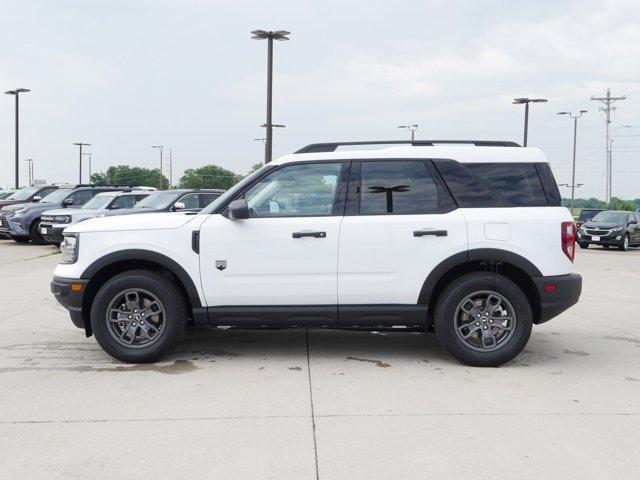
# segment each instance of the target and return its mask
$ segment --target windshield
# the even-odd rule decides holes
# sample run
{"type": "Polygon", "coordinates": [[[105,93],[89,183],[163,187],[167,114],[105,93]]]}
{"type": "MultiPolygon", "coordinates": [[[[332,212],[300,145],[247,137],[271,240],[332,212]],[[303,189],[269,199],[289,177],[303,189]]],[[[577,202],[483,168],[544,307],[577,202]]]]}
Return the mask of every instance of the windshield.
{"type": "Polygon", "coordinates": [[[26,187],[21,189],[20,189],[7,198],[7,200],[25,200],[38,191],[42,187],[26,187]]]}
{"type": "Polygon", "coordinates": [[[100,209],[106,207],[115,196],[104,196],[98,195],[94,197],[81,207],[83,209],[100,209]]]}
{"type": "Polygon", "coordinates": [[[585,221],[592,219],[595,215],[599,213],[599,211],[595,210],[582,210],[579,217],[580,220],[585,221]]]}
{"type": "Polygon", "coordinates": [[[592,220],[596,222],[619,223],[623,223],[627,220],[627,215],[626,213],[610,211],[604,211],[606,212],[601,212],[594,216],[592,220]]]}
{"type": "Polygon", "coordinates": [[[270,165],[268,166],[264,166],[249,175],[237,183],[201,211],[201,213],[208,214],[213,212],[221,205],[225,203],[247,184],[252,182],[257,177],[262,175],[265,171],[265,169],[270,169],[274,167],[270,165]]]}
{"type": "Polygon", "coordinates": [[[154,193],[145,198],[136,204],[133,208],[139,208],[156,209],[168,207],[172,203],[181,195],[185,192],[174,192],[168,191],[166,192],[160,192],[154,193]]]}
{"type": "Polygon", "coordinates": [[[0,192],[0,200],[3,199],[5,199],[10,196],[15,192],[13,191],[8,191],[4,192],[0,192]]]}
{"type": "Polygon", "coordinates": [[[67,197],[72,190],[68,189],[58,189],[43,198],[39,203],[59,203],[67,197]]]}

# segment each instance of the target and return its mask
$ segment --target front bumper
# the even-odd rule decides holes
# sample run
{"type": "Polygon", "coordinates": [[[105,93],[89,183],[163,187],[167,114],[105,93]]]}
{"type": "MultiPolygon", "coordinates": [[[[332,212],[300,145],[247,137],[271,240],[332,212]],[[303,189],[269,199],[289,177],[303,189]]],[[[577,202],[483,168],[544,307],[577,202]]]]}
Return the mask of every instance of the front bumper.
{"type": "Polygon", "coordinates": [[[69,225],[60,226],[55,224],[45,223],[39,223],[38,231],[45,241],[49,243],[61,243],[64,237],[63,234],[64,229],[69,225]]]}
{"type": "Polygon", "coordinates": [[[15,237],[28,236],[29,232],[23,227],[22,221],[22,217],[18,217],[12,216],[10,217],[5,214],[0,215],[0,235],[7,237],[15,237]]]}
{"type": "Polygon", "coordinates": [[[612,231],[611,233],[601,236],[594,236],[578,231],[578,243],[588,244],[603,245],[619,245],[622,241],[625,234],[624,231],[612,231]]]}
{"type": "Polygon", "coordinates": [[[581,293],[582,283],[582,277],[578,274],[569,274],[567,275],[540,277],[533,278],[537,288],[540,299],[540,315],[537,323],[543,323],[553,318],[566,310],[578,302],[581,293]]]}
{"type": "Polygon", "coordinates": [[[51,283],[51,291],[59,303],[68,310],[72,321],[75,326],[87,330],[82,312],[83,298],[89,280],[83,279],[54,277],[51,283]]]}

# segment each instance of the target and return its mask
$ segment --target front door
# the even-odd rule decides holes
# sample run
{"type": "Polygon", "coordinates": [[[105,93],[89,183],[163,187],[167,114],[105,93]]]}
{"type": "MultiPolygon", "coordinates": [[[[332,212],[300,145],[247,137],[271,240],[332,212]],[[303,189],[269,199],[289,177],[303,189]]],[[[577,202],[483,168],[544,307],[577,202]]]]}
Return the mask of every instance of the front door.
{"type": "Polygon", "coordinates": [[[210,315],[220,325],[248,322],[258,322],[267,325],[277,322],[304,325],[306,321],[329,325],[337,322],[337,260],[340,223],[343,217],[346,178],[348,173],[348,162],[328,162],[289,164],[274,168],[240,195],[247,201],[250,209],[250,218],[242,220],[229,219],[225,214],[215,214],[202,224],[200,234],[201,280],[210,315]]]}
{"type": "Polygon", "coordinates": [[[353,163],[347,209],[341,228],[338,267],[338,295],[341,324],[366,326],[420,324],[426,321],[426,306],[417,304],[421,288],[432,269],[443,260],[467,249],[467,230],[464,216],[454,205],[430,162],[412,159],[400,160],[364,160],[353,163]]]}

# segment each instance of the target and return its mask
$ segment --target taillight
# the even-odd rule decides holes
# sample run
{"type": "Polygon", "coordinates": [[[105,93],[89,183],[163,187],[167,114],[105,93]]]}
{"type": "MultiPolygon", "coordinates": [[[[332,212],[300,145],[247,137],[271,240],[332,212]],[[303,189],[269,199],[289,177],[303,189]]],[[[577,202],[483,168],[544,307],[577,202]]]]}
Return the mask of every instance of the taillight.
{"type": "Polygon", "coordinates": [[[576,227],[574,221],[568,222],[562,222],[561,227],[561,240],[562,250],[572,263],[574,260],[575,252],[576,227]]]}

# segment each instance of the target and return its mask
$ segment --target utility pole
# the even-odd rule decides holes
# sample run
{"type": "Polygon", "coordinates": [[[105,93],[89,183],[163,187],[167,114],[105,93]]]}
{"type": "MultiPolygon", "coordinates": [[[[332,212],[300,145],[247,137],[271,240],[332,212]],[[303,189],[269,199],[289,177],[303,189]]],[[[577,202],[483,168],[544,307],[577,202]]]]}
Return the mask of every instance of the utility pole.
{"type": "Polygon", "coordinates": [[[408,129],[410,132],[411,141],[415,141],[415,132],[419,126],[419,124],[411,124],[409,125],[399,125],[398,128],[404,129],[408,129]]]}
{"type": "Polygon", "coordinates": [[[159,185],[159,189],[162,190],[163,184],[162,180],[163,162],[163,150],[164,146],[162,145],[155,145],[150,147],[153,148],[159,149],[160,157],[160,168],[159,185]]]}
{"type": "Polygon", "coordinates": [[[606,155],[605,162],[606,166],[605,185],[605,200],[607,204],[611,202],[611,132],[612,112],[617,109],[613,105],[613,103],[619,100],[625,100],[627,96],[613,97],[611,96],[610,89],[607,89],[606,96],[604,97],[598,97],[592,96],[590,100],[601,102],[604,106],[600,107],[600,111],[604,112],[606,128],[606,155]]]}
{"type": "Polygon", "coordinates": [[[587,110],[581,110],[575,114],[571,112],[558,112],[559,115],[568,115],[574,120],[573,143],[572,168],[571,200],[571,213],[573,216],[574,208],[575,192],[576,184],[575,180],[576,172],[576,157],[577,135],[577,122],[580,117],[585,113],[587,113],[587,110]]]}
{"type": "Polygon", "coordinates": [[[29,186],[33,186],[33,172],[34,172],[33,168],[33,164],[34,160],[32,159],[26,159],[25,162],[27,163],[28,169],[28,182],[29,186]]]}
{"type": "Polygon", "coordinates": [[[82,158],[83,154],[82,149],[83,151],[83,146],[91,146],[91,144],[78,142],[73,144],[79,146],[79,184],[82,184],[82,158]]]}
{"type": "Polygon", "coordinates": [[[173,185],[172,176],[172,148],[169,148],[169,165],[168,163],[169,171],[169,183],[170,189],[173,185]]]}
{"type": "Polygon", "coordinates": [[[282,30],[275,31],[253,30],[251,38],[257,40],[268,40],[267,65],[267,117],[266,121],[265,164],[272,160],[272,128],[276,126],[272,124],[272,96],[273,74],[273,41],[288,41],[290,32],[282,30]]]}
{"type": "Polygon", "coordinates": [[[90,152],[83,152],[83,156],[84,155],[88,157],[88,168],[89,172],[88,173],[89,179],[89,183],[91,183],[92,167],[92,153],[90,152]]]}
{"type": "Polygon", "coordinates": [[[31,91],[25,88],[17,88],[17,89],[4,92],[6,94],[15,96],[15,188],[18,189],[19,187],[19,97],[20,93],[26,93],[31,91]]]}

